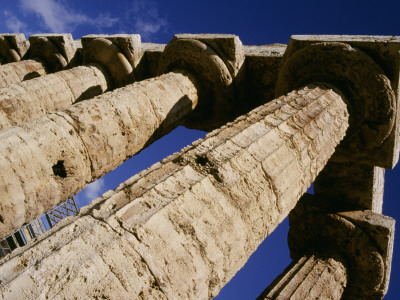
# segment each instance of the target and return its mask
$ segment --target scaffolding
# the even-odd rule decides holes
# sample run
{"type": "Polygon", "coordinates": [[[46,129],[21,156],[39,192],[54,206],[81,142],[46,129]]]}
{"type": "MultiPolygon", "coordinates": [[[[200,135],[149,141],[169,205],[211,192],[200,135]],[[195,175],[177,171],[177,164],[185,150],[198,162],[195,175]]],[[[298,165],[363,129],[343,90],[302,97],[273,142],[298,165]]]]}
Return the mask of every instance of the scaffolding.
{"type": "Polygon", "coordinates": [[[70,197],[62,202],[58,204],[58,205],[41,216],[28,224],[23,226],[15,232],[7,236],[0,240],[0,258],[3,257],[17,248],[23,246],[29,242],[30,240],[35,238],[51,228],[63,219],[69,216],[73,216],[78,214],[79,210],[77,207],[74,197],[70,197]]]}

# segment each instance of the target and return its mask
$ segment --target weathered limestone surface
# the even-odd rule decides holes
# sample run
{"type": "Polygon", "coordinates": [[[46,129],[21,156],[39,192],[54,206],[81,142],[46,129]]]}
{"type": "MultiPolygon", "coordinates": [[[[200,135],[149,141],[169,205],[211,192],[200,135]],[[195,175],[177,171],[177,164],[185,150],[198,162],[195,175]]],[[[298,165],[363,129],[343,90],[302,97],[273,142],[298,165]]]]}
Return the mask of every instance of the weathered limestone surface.
{"type": "Polygon", "coordinates": [[[132,84],[128,86],[76,104],[63,111],[57,112],[0,132],[0,193],[2,201],[0,205],[0,214],[1,220],[0,237],[17,229],[24,223],[32,220],[63,200],[81,190],[88,183],[104,175],[133,155],[179,125],[183,118],[191,112],[197,103],[197,90],[188,76],[172,72],[156,78],[132,84]]]}
{"type": "Polygon", "coordinates": [[[117,35],[90,35],[82,37],[83,53],[83,60],[84,64],[99,64],[105,68],[110,75],[110,80],[114,88],[120,87],[138,80],[143,79],[142,75],[143,69],[141,62],[142,61],[143,51],[141,45],[140,35],[136,34],[121,34],[117,35]]]}
{"type": "Polygon", "coordinates": [[[305,256],[299,260],[292,263],[257,299],[262,300],[273,300],[271,299],[283,300],[328,299],[337,300],[342,299],[342,295],[347,282],[347,272],[346,268],[340,260],[336,260],[332,258],[317,257],[313,255],[309,257],[305,256]]]}
{"type": "Polygon", "coordinates": [[[80,216],[67,219],[34,243],[0,261],[0,275],[1,295],[5,298],[11,297],[18,289],[20,298],[30,299],[93,298],[109,297],[110,299],[133,298],[205,299],[214,297],[244,264],[263,239],[283,220],[325,164],[344,135],[348,125],[348,116],[346,107],[340,96],[327,88],[309,87],[289,94],[264,105],[211,133],[204,139],[129,179],[113,192],[109,192],[81,211],[80,216]]]}
{"type": "Polygon", "coordinates": [[[15,84],[9,85],[0,89],[0,130],[26,122],[43,115],[63,109],[77,101],[88,99],[100,94],[107,90],[109,86],[106,77],[106,73],[100,66],[80,66],[69,70],[61,71],[56,73],[15,84]]]}
{"type": "MultiPolygon", "coordinates": [[[[88,99],[98,95],[109,89],[120,87],[135,81],[134,68],[141,62],[142,52],[139,35],[116,35],[110,36],[103,35],[83,37],[83,47],[82,52],[86,66],[80,66],[17,84],[7,86],[0,90],[0,129],[20,124],[43,115],[63,109],[77,101],[88,99]]],[[[74,47],[69,47],[69,56],[72,60],[74,47]]]]}
{"type": "Polygon", "coordinates": [[[0,66],[0,87],[4,87],[10,84],[21,82],[21,81],[34,78],[40,76],[45,75],[46,71],[44,66],[41,62],[33,60],[25,60],[3,65],[0,66]]]}

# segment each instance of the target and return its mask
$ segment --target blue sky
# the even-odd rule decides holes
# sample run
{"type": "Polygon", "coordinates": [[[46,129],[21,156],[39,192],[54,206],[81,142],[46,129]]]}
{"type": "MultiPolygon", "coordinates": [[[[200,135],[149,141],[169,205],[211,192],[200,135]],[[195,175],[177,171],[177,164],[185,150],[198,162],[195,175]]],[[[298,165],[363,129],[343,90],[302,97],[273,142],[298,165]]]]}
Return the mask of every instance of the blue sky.
{"type": "MultiPolygon", "coordinates": [[[[341,0],[299,1],[215,0],[191,1],[171,0],[167,1],[137,0],[116,0],[112,1],[86,0],[0,0],[0,32],[22,32],[27,36],[38,33],[61,32],[72,33],[75,40],[86,34],[102,33],[106,34],[125,33],[140,33],[143,42],[166,43],[177,33],[230,33],[238,35],[244,44],[253,45],[260,45],[272,43],[287,43],[292,34],[355,34],[378,35],[400,35],[400,1],[341,0]]],[[[260,247],[250,260],[248,264],[219,295],[217,299],[254,299],[290,262],[286,241],[288,225],[285,221],[260,247]]],[[[193,131],[179,128],[167,137],[157,142],[100,180],[92,184],[77,197],[81,206],[108,189],[113,189],[120,183],[141,170],[160,160],[169,154],[179,150],[196,139],[204,136],[205,132],[193,131]]],[[[386,174],[384,213],[400,221],[400,206],[398,198],[400,194],[400,168],[398,167],[386,174]]],[[[400,283],[399,238],[398,234],[395,244],[390,290],[385,299],[400,299],[400,283]]]]}

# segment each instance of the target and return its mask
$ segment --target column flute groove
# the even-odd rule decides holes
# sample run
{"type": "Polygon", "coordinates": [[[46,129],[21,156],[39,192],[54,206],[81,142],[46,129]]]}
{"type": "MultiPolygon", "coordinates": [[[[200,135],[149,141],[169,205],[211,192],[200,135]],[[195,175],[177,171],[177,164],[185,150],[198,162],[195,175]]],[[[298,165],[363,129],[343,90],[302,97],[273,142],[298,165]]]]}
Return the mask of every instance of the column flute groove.
{"type": "MultiPolygon", "coordinates": [[[[96,293],[124,297],[154,297],[154,293],[161,292],[168,298],[202,299],[215,297],[224,286],[244,264],[262,241],[287,215],[332,154],[336,146],[343,137],[348,126],[348,116],[346,107],[340,95],[325,87],[310,86],[281,97],[216,130],[197,142],[133,177],[89,206],[82,210],[79,216],[64,223],[62,229],[55,226],[49,234],[53,234],[51,240],[45,238],[20,255],[11,256],[1,265],[0,270],[12,268],[24,258],[26,267],[11,278],[0,277],[4,297],[11,294],[29,272],[34,274],[29,285],[21,291],[32,295],[53,297],[55,291],[49,282],[60,286],[57,296],[68,298],[76,296],[95,297],[96,293]],[[56,247],[59,252],[68,252],[71,259],[57,265],[58,271],[74,279],[63,283],[49,278],[48,266],[52,265],[59,254],[51,255],[44,249],[56,247]],[[304,137],[311,123],[316,123],[312,128],[319,128],[311,138],[304,138],[303,143],[296,142],[297,133],[304,137]],[[299,162],[304,152],[305,148],[313,168],[301,169],[299,162]],[[297,113],[290,115],[286,103],[297,102],[297,113]],[[86,278],[92,284],[76,286],[81,278],[86,278]],[[280,116],[279,124],[272,124],[270,115],[280,116]],[[294,117],[301,111],[308,116],[306,120],[294,117]],[[62,240],[57,236],[67,236],[72,229],[75,235],[62,240]],[[102,246],[112,241],[113,249],[102,246]],[[120,275],[117,281],[110,272],[120,275]],[[87,273],[91,268],[96,268],[97,272],[87,273]],[[112,291],[106,290],[105,286],[113,286],[112,291]],[[155,282],[158,288],[150,288],[155,282]],[[36,282],[36,278],[42,278],[40,282],[36,282]],[[86,247],[81,246],[83,240],[86,247]]],[[[163,76],[174,81],[184,75],[170,73],[163,76]]],[[[145,83],[159,85],[159,77],[145,83]]],[[[188,90],[196,92],[187,77],[188,90]]],[[[148,119],[142,116],[140,121],[148,119]]]]}

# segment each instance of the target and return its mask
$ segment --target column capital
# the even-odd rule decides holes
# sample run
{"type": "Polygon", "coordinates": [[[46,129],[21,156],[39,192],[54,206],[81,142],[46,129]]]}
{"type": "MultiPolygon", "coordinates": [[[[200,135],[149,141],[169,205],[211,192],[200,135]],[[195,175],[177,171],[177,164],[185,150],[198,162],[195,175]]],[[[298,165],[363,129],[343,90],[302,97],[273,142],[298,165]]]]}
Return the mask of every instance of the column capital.
{"type": "Polygon", "coordinates": [[[24,34],[0,34],[0,64],[3,63],[18,62],[24,56],[28,49],[29,44],[25,38],[24,34]]]}
{"type": "Polygon", "coordinates": [[[96,34],[93,34],[82,37],[83,55],[83,63],[85,64],[96,63],[102,65],[110,73],[112,82],[115,87],[120,87],[133,82],[137,80],[138,75],[135,71],[142,59],[143,55],[143,51],[140,36],[139,34],[116,34],[112,35],[96,34]]]}
{"type": "Polygon", "coordinates": [[[110,73],[112,82],[115,87],[120,87],[137,80],[137,74],[135,74],[135,69],[139,64],[143,56],[143,52],[142,48],[140,35],[136,34],[120,34],[116,35],[89,35],[82,37],[83,55],[83,60],[84,64],[97,63],[103,66],[110,73]]]}
{"type": "Polygon", "coordinates": [[[162,74],[173,70],[184,69],[196,76],[199,93],[199,105],[194,116],[187,121],[187,125],[198,129],[209,130],[213,129],[225,123],[233,117],[234,87],[244,62],[245,57],[243,47],[240,40],[237,36],[229,34],[177,34],[167,45],[159,62],[158,73],[162,74]]]}
{"type": "Polygon", "coordinates": [[[77,50],[73,39],[71,34],[37,34],[29,37],[30,46],[27,54],[28,58],[41,60],[50,71],[53,72],[59,71],[67,67],[72,63],[75,56],[77,50]]]}
{"type": "Polygon", "coordinates": [[[292,259],[298,259],[304,255],[317,252],[324,253],[330,253],[343,257],[349,266],[347,286],[344,292],[346,299],[380,299],[386,294],[389,283],[393,248],[394,230],[395,221],[391,218],[367,210],[363,211],[335,212],[327,204],[324,208],[323,200],[306,193],[289,216],[290,229],[287,237],[292,259]]]}
{"type": "Polygon", "coordinates": [[[292,36],[285,53],[276,88],[276,95],[284,94],[292,90],[313,82],[323,82],[331,84],[340,90],[345,96],[350,114],[350,127],[345,138],[332,159],[339,162],[347,162],[351,161],[369,165],[375,165],[387,168],[393,168],[398,161],[399,145],[399,122],[398,101],[399,59],[396,55],[400,49],[400,38],[394,37],[335,36],[320,36],[292,36]]]}

